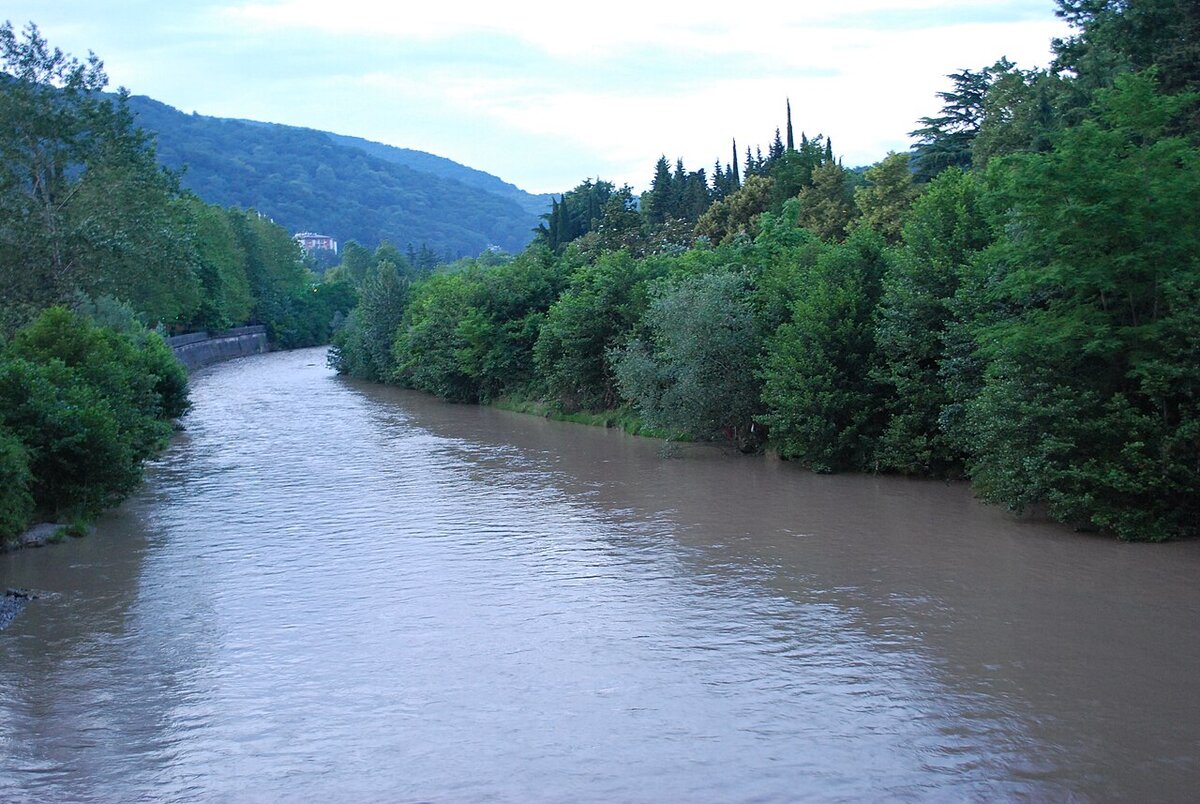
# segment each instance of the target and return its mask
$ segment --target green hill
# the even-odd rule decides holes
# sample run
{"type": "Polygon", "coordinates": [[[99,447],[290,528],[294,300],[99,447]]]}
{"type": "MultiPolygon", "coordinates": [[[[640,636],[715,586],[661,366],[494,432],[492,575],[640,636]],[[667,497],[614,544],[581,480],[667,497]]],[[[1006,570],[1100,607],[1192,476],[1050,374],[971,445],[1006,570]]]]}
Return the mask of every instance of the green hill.
{"type": "Polygon", "coordinates": [[[209,203],[256,209],[291,231],[315,231],[332,236],[341,242],[352,239],[372,248],[385,239],[399,247],[426,245],[445,258],[475,255],[492,245],[517,253],[530,241],[540,213],[549,206],[548,197],[528,194],[498,178],[434,155],[320,131],[268,123],[190,115],[141,95],[128,101],[139,125],[156,135],[159,161],[172,169],[184,169],[182,184],[209,203]]]}

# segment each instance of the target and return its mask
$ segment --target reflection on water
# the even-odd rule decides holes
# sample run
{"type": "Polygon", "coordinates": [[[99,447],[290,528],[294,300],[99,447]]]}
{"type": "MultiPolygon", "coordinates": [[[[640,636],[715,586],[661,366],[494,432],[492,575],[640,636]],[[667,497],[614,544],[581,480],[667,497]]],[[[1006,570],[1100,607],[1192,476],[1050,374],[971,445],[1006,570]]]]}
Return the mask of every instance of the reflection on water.
{"type": "Polygon", "coordinates": [[[1200,545],[1134,546],[1080,536],[980,507],[962,487],[884,478],[815,476],[788,465],[692,445],[665,459],[653,441],[347,382],[325,370],[320,350],[248,358],[198,374],[186,432],[152,471],[143,493],[105,520],[97,537],[0,559],[0,584],[47,591],[0,636],[0,800],[174,799],[499,800],[777,800],[849,798],[1188,798],[1200,781],[1200,618],[1200,545]]]}

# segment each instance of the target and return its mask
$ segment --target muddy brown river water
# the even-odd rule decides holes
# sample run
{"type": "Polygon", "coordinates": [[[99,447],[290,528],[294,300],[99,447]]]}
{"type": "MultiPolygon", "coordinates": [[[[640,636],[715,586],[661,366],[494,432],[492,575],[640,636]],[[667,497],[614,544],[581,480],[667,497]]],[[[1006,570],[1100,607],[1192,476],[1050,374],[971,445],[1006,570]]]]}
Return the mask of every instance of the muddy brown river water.
{"type": "Polygon", "coordinates": [[[816,476],[788,464],[688,444],[664,454],[660,442],[346,381],[326,370],[321,349],[251,357],[197,373],[186,430],[149,472],[143,491],[103,520],[95,537],[0,557],[0,585],[41,592],[0,636],[0,801],[775,801],[986,799],[1188,801],[1200,794],[1200,544],[1130,545],[1019,519],[975,502],[964,486],[876,477],[816,476]]]}

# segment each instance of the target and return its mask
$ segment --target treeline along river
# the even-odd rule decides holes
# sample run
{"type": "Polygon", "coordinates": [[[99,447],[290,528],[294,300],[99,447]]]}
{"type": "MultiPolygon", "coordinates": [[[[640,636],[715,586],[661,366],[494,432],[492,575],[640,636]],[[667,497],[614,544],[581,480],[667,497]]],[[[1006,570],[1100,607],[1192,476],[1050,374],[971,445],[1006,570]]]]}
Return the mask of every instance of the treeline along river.
{"type": "Polygon", "coordinates": [[[1137,545],[1080,535],[977,504],[964,486],[889,478],[817,476],[786,464],[691,444],[663,451],[661,442],[480,407],[448,405],[416,393],[340,379],[327,369],[322,349],[250,357],[197,373],[186,429],[153,468],[143,490],[84,539],[2,558],[0,583],[40,595],[0,636],[0,800],[674,800],[709,801],[880,798],[1189,799],[1200,784],[1200,543],[1137,545]]]}

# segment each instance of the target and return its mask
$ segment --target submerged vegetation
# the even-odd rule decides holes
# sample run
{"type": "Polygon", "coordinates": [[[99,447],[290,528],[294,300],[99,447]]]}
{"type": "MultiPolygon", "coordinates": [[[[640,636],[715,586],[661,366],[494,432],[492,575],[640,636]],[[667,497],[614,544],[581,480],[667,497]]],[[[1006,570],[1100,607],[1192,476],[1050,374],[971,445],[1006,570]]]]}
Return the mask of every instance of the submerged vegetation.
{"type": "Polygon", "coordinates": [[[983,498],[1019,510],[1037,506],[1064,523],[1144,541],[1195,535],[1200,523],[1200,119],[1197,109],[1197,11],[1183,0],[1059,1],[1059,13],[1074,26],[1075,36],[1055,43],[1056,61],[1046,70],[1022,70],[1007,61],[954,74],[941,114],[920,120],[913,154],[893,154],[864,171],[845,169],[826,137],[793,136],[791,116],[766,153],[747,151],[711,173],[660,159],[646,194],[590,179],[556,199],[530,248],[513,257],[489,253],[430,272],[387,250],[357,253],[332,273],[356,286],[361,301],[336,335],[330,361],[342,373],[428,391],[448,400],[489,403],[698,439],[724,440],[744,451],[766,448],[819,472],[857,470],[969,479],[983,498]]]}

